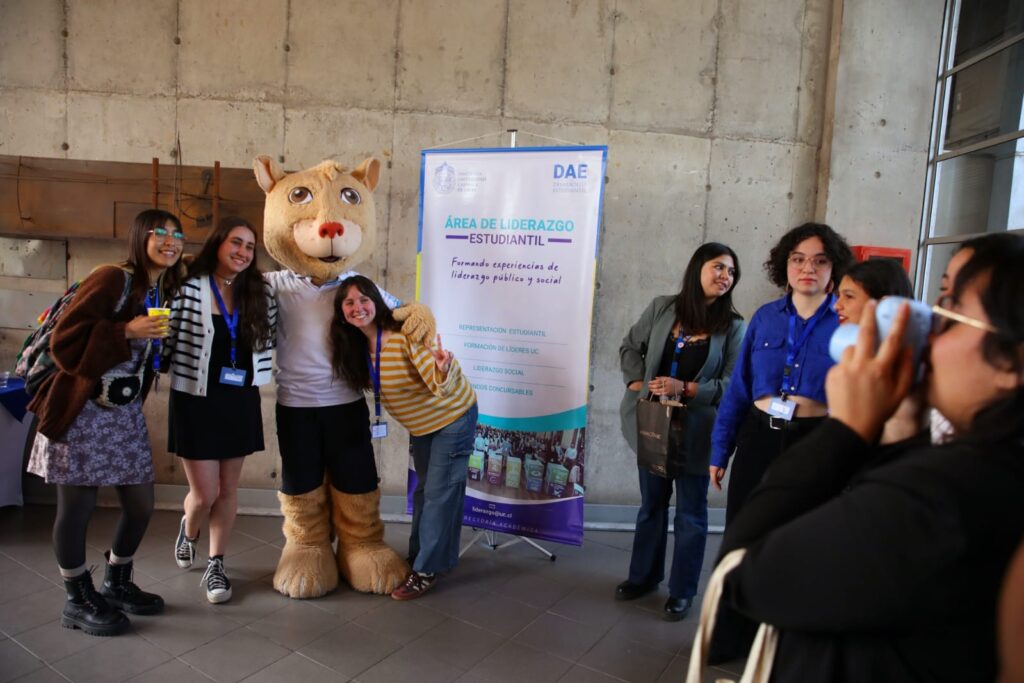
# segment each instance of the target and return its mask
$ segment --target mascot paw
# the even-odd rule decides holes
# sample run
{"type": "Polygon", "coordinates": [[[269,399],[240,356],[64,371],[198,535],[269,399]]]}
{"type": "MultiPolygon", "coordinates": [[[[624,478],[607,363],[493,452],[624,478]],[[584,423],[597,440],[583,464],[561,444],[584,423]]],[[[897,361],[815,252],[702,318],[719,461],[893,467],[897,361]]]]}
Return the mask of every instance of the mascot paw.
{"type": "Polygon", "coordinates": [[[287,541],[273,579],[273,585],[276,590],[291,598],[313,598],[322,596],[334,590],[338,584],[338,574],[332,550],[329,545],[313,546],[295,544],[287,541]]]}
{"type": "Polygon", "coordinates": [[[418,303],[411,303],[396,309],[393,313],[395,320],[403,323],[401,330],[402,334],[411,341],[425,345],[429,347],[433,344],[436,333],[436,321],[431,311],[426,305],[418,303]]]}
{"type": "Polygon", "coordinates": [[[341,574],[346,578],[354,590],[367,593],[389,594],[403,582],[411,570],[408,563],[386,544],[361,544],[354,547],[338,547],[338,563],[341,574]]]}

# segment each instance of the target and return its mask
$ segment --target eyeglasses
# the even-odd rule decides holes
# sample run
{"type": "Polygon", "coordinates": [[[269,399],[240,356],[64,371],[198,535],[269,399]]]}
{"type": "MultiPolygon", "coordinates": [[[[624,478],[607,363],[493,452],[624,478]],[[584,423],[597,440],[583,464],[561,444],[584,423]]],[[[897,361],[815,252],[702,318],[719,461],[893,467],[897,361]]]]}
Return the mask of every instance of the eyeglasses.
{"type": "Polygon", "coordinates": [[[170,233],[166,228],[160,227],[149,229],[148,234],[154,235],[159,238],[165,238],[169,236],[178,241],[183,241],[185,237],[184,233],[178,229],[170,233]]]}
{"type": "Polygon", "coordinates": [[[960,323],[991,333],[998,333],[999,329],[987,322],[985,322],[956,312],[950,309],[954,302],[952,296],[947,295],[940,298],[936,304],[930,308],[933,314],[932,318],[931,334],[938,335],[949,329],[954,322],[960,323]]]}
{"type": "Polygon", "coordinates": [[[812,267],[812,269],[816,271],[831,267],[832,263],[830,259],[824,255],[819,255],[808,258],[802,254],[791,254],[788,258],[788,264],[792,267],[801,270],[809,261],[812,267]]]}

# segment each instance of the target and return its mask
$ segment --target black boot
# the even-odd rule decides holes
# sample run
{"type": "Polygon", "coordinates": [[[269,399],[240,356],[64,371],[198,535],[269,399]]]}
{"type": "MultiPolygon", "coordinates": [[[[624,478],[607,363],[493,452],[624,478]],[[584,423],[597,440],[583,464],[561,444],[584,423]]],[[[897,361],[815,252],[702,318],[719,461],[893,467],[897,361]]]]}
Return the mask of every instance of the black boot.
{"type": "Polygon", "coordinates": [[[87,571],[75,577],[64,579],[67,598],[63,611],[61,622],[63,627],[82,630],[87,634],[101,636],[112,636],[125,632],[129,626],[129,621],[124,614],[110,605],[94,588],[91,573],[87,571]]]}
{"type": "Polygon", "coordinates": [[[105,578],[99,593],[113,606],[132,614],[151,615],[164,611],[164,600],[158,595],[143,591],[131,581],[133,568],[133,562],[115,565],[109,563],[109,550],[104,553],[108,560],[105,578]]]}

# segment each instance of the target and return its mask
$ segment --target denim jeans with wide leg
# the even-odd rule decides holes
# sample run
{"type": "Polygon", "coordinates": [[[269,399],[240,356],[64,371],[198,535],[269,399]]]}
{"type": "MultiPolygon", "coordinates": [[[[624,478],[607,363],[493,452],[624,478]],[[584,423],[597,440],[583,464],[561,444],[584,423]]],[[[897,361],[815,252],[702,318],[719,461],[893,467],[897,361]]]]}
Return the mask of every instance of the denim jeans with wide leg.
{"type": "Polygon", "coordinates": [[[478,410],[475,403],[468,411],[448,426],[427,435],[411,437],[413,456],[418,482],[414,494],[413,518],[409,546],[409,556],[412,560],[413,569],[419,572],[430,573],[447,570],[457,565],[469,458],[472,451],[477,422],[478,410]]]}
{"type": "Polygon", "coordinates": [[[639,585],[654,586],[663,580],[668,530],[668,514],[674,481],[676,492],[676,508],[674,520],[674,548],[668,593],[675,598],[692,598],[696,593],[703,561],[708,527],[707,496],[710,476],[682,474],[674,479],[662,478],[640,467],[639,474],[641,503],[637,519],[628,580],[639,585]]]}

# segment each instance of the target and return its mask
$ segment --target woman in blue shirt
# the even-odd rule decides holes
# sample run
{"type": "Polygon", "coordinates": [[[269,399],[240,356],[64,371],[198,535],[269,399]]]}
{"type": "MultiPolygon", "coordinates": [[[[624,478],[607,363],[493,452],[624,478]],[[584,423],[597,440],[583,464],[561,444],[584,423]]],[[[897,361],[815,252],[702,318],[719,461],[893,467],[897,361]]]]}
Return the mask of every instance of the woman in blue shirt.
{"type": "Polygon", "coordinates": [[[734,465],[729,484],[726,515],[727,526],[735,517],[751,490],[756,486],[775,457],[819,423],[827,413],[824,384],[827,371],[833,364],[828,352],[828,342],[839,321],[832,307],[835,284],[852,261],[852,254],[845,240],[826,224],[806,223],[787,232],[771,251],[765,267],[773,284],[786,288],[786,295],[759,308],[751,320],[727,390],[720,404],[712,435],[712,447],[709,471],[712,484],[719,490],[731,455],[735,449],[734,465]]]}

